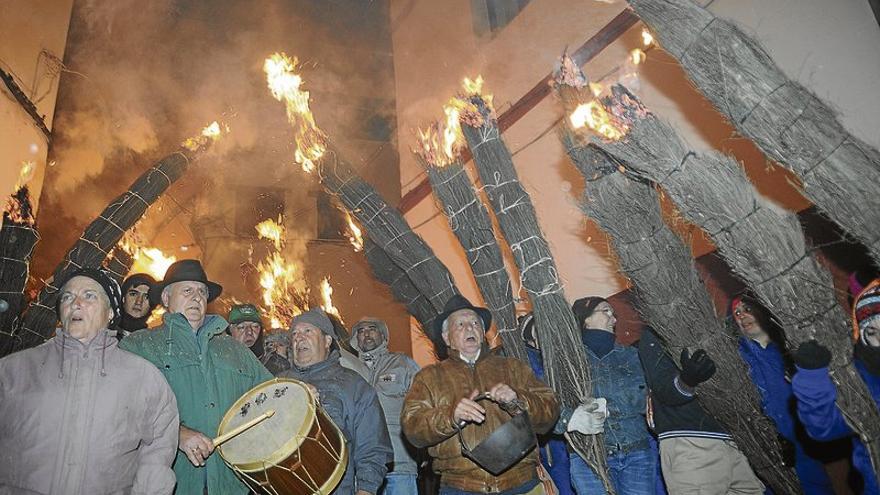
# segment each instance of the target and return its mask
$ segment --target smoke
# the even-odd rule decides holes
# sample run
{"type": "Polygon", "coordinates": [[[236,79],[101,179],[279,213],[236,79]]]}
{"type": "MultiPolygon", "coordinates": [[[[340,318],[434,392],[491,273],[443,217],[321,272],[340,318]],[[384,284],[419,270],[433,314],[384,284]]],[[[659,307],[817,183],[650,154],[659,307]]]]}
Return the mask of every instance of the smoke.
{"type": "Polygon", "coordinates": [[[264,1],[216,0],[211,2],[118,0],[113,2],[86,0],[74,4],[60,84],[50,160],[56,162],[46,175],[38,221],[43,238],[33,269],[38,278],[47,276],[90,221],[139,174],[213,120],[225,121],[231,129],[210,155],[201,159],[150,211],[139,227],[140,235],[166,250],[188,244],[199,244],[201,253],[169,253],[179,258],[201,254],[229,264],[228,277],[235,278],[235,263],[246,259],[254,227],[240,224],[240,213],[235,211],[236,192],[240,186],[266,187],[284,190],[291,238],[302,239],[302,245],[288,248],[301,260],[305,258],[305,240],[315,237],[314,218],[297,221],[297,212],[313,209],[317,180],[294,167],[290,128],[282,106],[269,95],[262,70],[263,60],[274,51],[285,51],[305,62],[304,85],[312,94],[317,122],[336,140],[370,132],[367,123],[394,123],[393,79],[387,2],[336,5],[318,1],[264,1]]]}

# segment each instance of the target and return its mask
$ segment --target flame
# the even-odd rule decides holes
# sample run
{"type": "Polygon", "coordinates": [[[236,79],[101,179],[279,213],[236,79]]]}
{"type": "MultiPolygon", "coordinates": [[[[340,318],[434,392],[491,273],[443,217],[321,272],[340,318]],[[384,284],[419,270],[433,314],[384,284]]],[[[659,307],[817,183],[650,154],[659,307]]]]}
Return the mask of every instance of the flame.
{"type": "Polygon", "coordinates": [[[342,319],[338,309],[333,305],[332,298],[333,289],[329,282],[329,277],[325,277],[321,282],[321,294],[322,302],[321,307],[326,313],[335,315],[337,317],[342,321],[342,319]]]}
{"type": "Polygon", "coordinates": [[[364,242],[362,236],[362,231],[358,226],[353,220],[348,212],[346,210],[346,218],[348,225],[349,233],[347,235],[351,243],[354,248],[355,252],[360,252],[364,246],[364,242]]]}
{"type": "Polygon", "coordinates": [[[146,325],[149,329],[159,325],[162,322],[163,316],[167,311],[166,311],[165,307],[160,304],[152,310],[150,315],[147,320],[146,325]]]}
{"type": "Polygon", "coordinates": [[[641,33],[643,44],[646,47],[650,46],[654,41],[654,37],[653,36],[648,29],[643,27],[641,33]]]}
{"type": "Polygon", "coordinates": [[[630,51],[630,60],[633,65],[637,65],[644,62],[646,59],[646,53],[640,48],[635,48],[630,51]]]}
{"type": "Polygon", "coordinates": [[[257,269],[260,276],[259,282],[263,292],[262,297],[264,309],[272,323],[273,328],[284,327],[286,322],[281,321],[285,318],[284,302],[287,298],[288,293],[295,280],[296,270],[295,265],[288,262],[280,252],[275,251],[264,261],[258,262],[257,269]]]}
{"type": "Polygon", "coordinates": [[[590,90],[594,97],[598,97],[604,90],[605,89],[603,85],[599,83],[589,82],[588,84],[590,90]]]}
{"type": "Polygon", "coordinates": [[[596,100],[579,105],[572,113],[569,118],[574,129],[579,129],[586,126],[607,139],[612,140],[617,140],[621,138],[625,135],[625,129],[619,128],[606,111],[602,104],[596,100]]]}
{"type": "Polygon", "coordinates": [[[159,280],[163,279],[168,267],[178,260],[173,256],[167,255],[157,248],[133,246],[129,243],[119,244],[123,249],[132,254],[133,262],[129,273],[146,273],[159,280]]]}
{"type": "Polygon", "coordinates": [[[218,121],[214,121],[200,131],[199,135],[186,139],[182,144],[182,146],[192,151],[198,151],[204,147],[220,139],[220,138],[224,132],[228,133],[229,129],[228,125],[224,124],[221,125],[218,121]]]}
{"type": "Polygon", "coordinates": [[[16,190],[22,187],[26,184],[33,178],[36,167],[36,162],[29,160],[25,160],[27,161],[22,161],[18,180],[16,186],[16,190]]]}
{"type": "Polygon", "coordinates": [[[276,53],[265,60],[263,69],[267,77],[268,86],[272,94],[276,99],[285,103],[288,120],[294,129],[296,146],[294,157],[295,161],[302,166],[303,170],[310,173],[316,169],[316,161],[320,159],[326,150],[327,136],[316,124],[309,106],[309,92],[301,89],[302,77],[294,72],[297,68],[297,58],[290,59],[285,53],[276,53]]]}
{"type": "Polygon", "coordinates": [[[285,235],[285,230],[282,224],[284,219],[279,214],[277,222],[272,219],[267,219],[259,223],[255,227],[258,233],[259,238],[271,240],[274,245],[276,250],[280,250],[283,244],[285,235]]]}
{"type": "Polygon", "coordinates": [[[15,193],[7,197],[3,210],[2,215],[11,223],[24,226],[35,226],[35,220],[32,209],[30,204],[29,191],[27,186],[21,186],[16,189],[15,193]]]}
{"type": "Polygon", "coordinates": [[[473,80],[467,77],[463,78],[462,87],[466,95],[480,95],[482,92],[482,88],[484,80],[480,74],[473,80]]]}

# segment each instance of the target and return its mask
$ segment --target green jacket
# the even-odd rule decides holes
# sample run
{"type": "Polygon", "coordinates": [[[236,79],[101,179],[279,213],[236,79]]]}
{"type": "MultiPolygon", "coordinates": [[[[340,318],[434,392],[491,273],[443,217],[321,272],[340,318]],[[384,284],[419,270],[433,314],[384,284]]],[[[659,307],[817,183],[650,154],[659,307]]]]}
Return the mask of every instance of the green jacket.
{"type": "MultiPolygon", "coordinates": [[[[183,314],[165,314],[163,325],[152,330],[144,329],[133,333],[123,339],[118,346],[151,361],[164,375],[176,397],[180,416],[180,424],[212,438],[216,436],[219,424],[229,407],[249,389],[273,377],[248,349],[223,332],[229,324],[219,315],[207,315],[202,327],[195,334],[183,314]]],[[[224,463],[217,451],[209,457],[205,467],[199,468],[192,465],[183,453],[178,450],[173,468],[177,478],[176,495],[201,495],[207,482],[208,492],[214,495],[235,495],[248,493],[248,489],[224,463]]]]}

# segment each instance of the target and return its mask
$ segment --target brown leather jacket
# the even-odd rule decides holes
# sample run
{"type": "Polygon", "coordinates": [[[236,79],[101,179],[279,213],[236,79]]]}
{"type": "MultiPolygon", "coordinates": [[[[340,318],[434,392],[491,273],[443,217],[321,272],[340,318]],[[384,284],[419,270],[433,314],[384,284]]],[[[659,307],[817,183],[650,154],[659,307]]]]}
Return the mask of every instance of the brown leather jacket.
{"type": "MultiPolygon", "coordinates": [[[[475,390],[486,392],[500,382],[510,386],[524,403],[536,433],[545,433],[555,424],[559,411],[555,394],[548,386],[537,379],[528,365],[515,359],[495,355],[484,346],[476,363],[472,366],[463,361],[455,351],[450,350],[450,357],[441,363],[424,368],[417,374],[407,395],[401,415],[401,423],[407,439],[416,447],[426,447],[433,460],[433,468],[441,477],[441,484],[472,492],[491,493],[511,489],[537,477],[538,454],[535,450],[499,476],[494,476],[463,456],[453,419],[453,410],[458,401],[475,390]]],[[[463,429],[463,437],[469,447],[473,448],[499,426],[510,419],[510,415],[493,402],[481,400],[480,405],[486,408],[486,419],[482,425],[470,424],[463,429]]]]}

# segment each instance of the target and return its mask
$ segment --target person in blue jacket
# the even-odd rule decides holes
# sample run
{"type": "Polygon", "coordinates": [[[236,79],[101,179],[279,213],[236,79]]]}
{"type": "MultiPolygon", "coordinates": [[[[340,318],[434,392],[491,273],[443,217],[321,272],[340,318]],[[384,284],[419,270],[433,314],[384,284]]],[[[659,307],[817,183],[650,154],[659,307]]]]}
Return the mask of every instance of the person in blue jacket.
{"type": "MultiPolygon", "coordinates": [[[[812,339],[800,345],[795,355],[797,370],[792,383],[794,395],[797,399],[797,412],[809,435],[814,439],[823,441],[851,437],[853,443],[852,464],[862,476],[864,485],[862,493],[869,495],[880,495],[880,490],[866,447],[847,424],[842,413],[835,404],[837,390],[829,375],[829,365],[831,361],[831,351],[812,339]]],[[[856,368],[867,386],[876,406],[880,401],[880,280],[874,280],[854,301],[853,310],[856,342],[854,352],[856,368]]]]}
{"type": "MultiPolygon", "coordinates": [[[[604,433],[608,470],[617,495],[653,495],[656,472],[657,457],[650,444],[650,435],[645,417],[647,396],[647,387],[638,352],[635,348],[618,344],[615,340],[615,327],[617,321],[614,310],[606,299],[599,297],[585,297],[574,302],[572,310],[580,327],[582,340],[589,362],[592,381],[592,393],[595,400],[607,404],[607,415],[599,430],[604,433]]],[[[606,492],[601,480],[578,454],[572,452],[570,456],[572,485],[578,494],[598,495],[606,492]]],[[[563,407],[555,432],[578,429],[580,410],[568,411],[563,407]]]]}
{"type": "Polygon", "coordinates": [[[801,439],[797,438],[796,431],[798,426],[795,416],[791,385],[787,379],[781,332],[768,316],[757,300],[747,293],[733,299],[730,308],[731,319],[740,335],[739,351],[744,361],[748,364],[751,378],[761,394],[763,410],[774,423],[783,445],[783,456],[788,463],[793,463],[802,488],[805,495],[834,495],[832,483],[820,461],[809,456],[805,451],[801,439]]]}
{"type": "MultiPolygon", "coordinates": [[[[539,453],[542,465],[549,474],[555,485],[559,495],[575,495],[570,480],[570,461],[565,441],[563,436],[549,431],[546,435],[539,435],[539,453]]],[[[534,328],[534,316],[531,312],[518,317],[518,326],[521,337],[526,346],[527,355],[531,368],[538,379],[547,382],[544,373],[543,361],[534,328]]]]}

